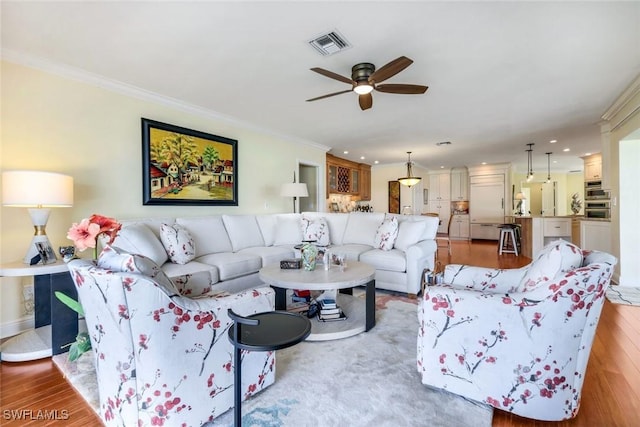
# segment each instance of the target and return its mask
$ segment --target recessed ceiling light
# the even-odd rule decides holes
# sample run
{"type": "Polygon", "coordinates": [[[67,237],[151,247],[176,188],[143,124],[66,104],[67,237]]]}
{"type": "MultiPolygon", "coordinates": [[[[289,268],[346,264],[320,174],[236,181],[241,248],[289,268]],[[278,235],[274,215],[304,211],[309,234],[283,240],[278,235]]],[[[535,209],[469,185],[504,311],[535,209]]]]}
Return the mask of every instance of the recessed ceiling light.
{"type": "Polygon", "coordinates": [[[376,160],[375,159],[374,164],[379,164],[379,162],[380,161],[376,160]]]}
{"type": "Polygon", "coordinates": [[[554,160],[553,162],[554,164],[557,163],[557,160],[554,160]]]}
{"type": "Polygon", "coordinates": [[[363,156],[361,156],[360,159],[363,160],[366,158],[363,156]]]}
{"type": "Polygon", "coordinates": [[[349,151],[345,150],[344,152],[343,150],[343,154],[349,154],[349,151]]]}
{"type": "Polygon", "coordinates": [[[565,148],[564,150],[563,148],[563,152],[568,152],[571,150],[569,148],[565,148]]]}
{"type": "Polygon", "coordinates": [[[588,156],[592,154],[593,153],[588,152],[584,154],[586,155],[584,156],[588,156]]]}
{"type": "Polygon", "coordinates": [[[484,165],[488,164],[485,162],[480,163],[483,165],[484,165]]]}
{"type": "Polygon", "coordinates": [[[444,166],[440,166],[441,169],[444,169],[446,167],[444,166]]]}
{"type": "Polygon", "coordinates": [[[552,142],[552,144],[557,142],[558,141],[554,139],[549,141],[551,144],[552,142]]]}

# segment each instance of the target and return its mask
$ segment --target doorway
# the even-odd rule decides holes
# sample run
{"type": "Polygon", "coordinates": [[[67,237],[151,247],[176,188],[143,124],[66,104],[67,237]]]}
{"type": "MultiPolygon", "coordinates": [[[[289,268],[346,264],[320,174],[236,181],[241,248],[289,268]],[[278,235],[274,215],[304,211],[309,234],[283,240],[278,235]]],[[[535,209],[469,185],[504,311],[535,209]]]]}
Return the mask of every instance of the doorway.
{"type": "Polygon", "coordinates": [[[319,166],[310,164],[300,163],[299,162],[298,169],[299,183],[306,183],[309,196],[307,197],[298,198],[299,208],[298,212],[312,212],[319,211],[320,201],[319,197],[320,191],[319,166]]]}
{"type": "Polygon", "coordinates": [[[556,216],[557,196],[557,184],[555,181],[550,183],[542,182],[521,182],[521,188],[526,198],[525,208],[525,214],[529,214],[535,216],[556,216]]]}

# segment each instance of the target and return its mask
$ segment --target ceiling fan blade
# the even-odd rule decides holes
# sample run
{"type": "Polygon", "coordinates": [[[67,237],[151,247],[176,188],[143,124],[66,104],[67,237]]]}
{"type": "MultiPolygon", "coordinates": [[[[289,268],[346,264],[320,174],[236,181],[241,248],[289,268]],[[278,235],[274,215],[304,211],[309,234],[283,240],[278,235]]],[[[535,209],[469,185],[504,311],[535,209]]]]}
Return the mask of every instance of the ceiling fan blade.
{"type": "Polygon", "coordinates": [[[395,75],[403,70],[413,63],[413,61],[405,56],[402,56],[388,63],[377,70],[369,77],[369,83],[379,83],[395,75]]]}
{"type": "Polygon", "coordinates": [[[324,76],[343,82],[348,84],[355,85],[355,82],[348,78],[327,70],[321,68],[315,67],[316,68],[311,68],[311,70],[324,76]]]}
{"type": "Polygon", "coordinates": [[[410,84],[383,84],[381,85],[375,86],[375,90],[382,92],[388,93],[401,94],[421,94],[425,93],[429,86],[416,85],[410,84]]]}
{"type": "Polygon", "coordinates": [[[306,100],[308,102],[314,101],[330,97],[341,94],[345,93],[352,92],[352,89],[348,89],[350,90],[346,90],[329,94],[306,100]]]}
{"type": "Polygon", "coordinates": [[[371,93],[360,95],[359,96],[359,102],[360,106],[363,111],[368,109],[372,107],[373,102],[371,93]]]}

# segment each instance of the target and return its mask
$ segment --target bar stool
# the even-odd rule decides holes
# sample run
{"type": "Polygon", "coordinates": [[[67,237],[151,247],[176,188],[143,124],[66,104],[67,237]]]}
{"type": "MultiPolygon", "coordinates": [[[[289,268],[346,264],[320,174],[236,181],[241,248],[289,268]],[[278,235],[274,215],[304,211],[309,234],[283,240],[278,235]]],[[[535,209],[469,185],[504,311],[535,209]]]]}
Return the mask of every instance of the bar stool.
{"type": "Polygon", "coordinates": [[[502,224],[497,227],[500,228],[499,253],[501,256],[504,253],[513,253],[517,256],[519,255],[520,243],[520,224],[508,223],[510,224],[502,224]]]}

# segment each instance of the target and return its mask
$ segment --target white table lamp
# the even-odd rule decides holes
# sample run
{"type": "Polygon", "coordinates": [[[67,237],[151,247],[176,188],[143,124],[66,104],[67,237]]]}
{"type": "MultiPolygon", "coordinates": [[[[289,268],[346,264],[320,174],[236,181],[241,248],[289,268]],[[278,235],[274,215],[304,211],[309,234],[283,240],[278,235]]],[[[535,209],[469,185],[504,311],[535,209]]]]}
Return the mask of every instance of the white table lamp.
{"type": "Polygon", "coordinates": [[[280,195],[283,197],[293,197],[293,202],[294,214],[295,212],[295,203],[297,197],[307,197],[309,196],[306,184],[304,183],[297,183],[287,183],[282,185],[280,195]]]}
{"type": "MultiPolygon", "coordinates": [[[[73,180],[71,176],[55,173],[35,171],[4,171],[2,175],[2,205],[12,207],[27,207],[35,230],[31,244],[24,259],[24,263],[30,264],[32,258],[39,254],[37,243],[41,243],[47,248],[52,248],[45,231],[46,226],[50,212],[50,207],[71,207],[73,203],[73,180]]],[[[55,251],[50,251],[49,255],[56,259],[55,251]]]]}

